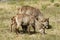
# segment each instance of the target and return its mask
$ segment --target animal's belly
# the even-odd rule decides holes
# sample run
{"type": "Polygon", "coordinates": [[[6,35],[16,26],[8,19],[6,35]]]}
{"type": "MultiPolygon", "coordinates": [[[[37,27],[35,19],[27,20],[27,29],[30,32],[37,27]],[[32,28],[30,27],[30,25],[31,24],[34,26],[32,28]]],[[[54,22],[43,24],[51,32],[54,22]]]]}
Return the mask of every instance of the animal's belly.
{"type": "Polygon", "coordinates": [[[29,20],[31,20],[27,17],[23,18],[23,25],[25,25],[29,24],[29,20]]]}

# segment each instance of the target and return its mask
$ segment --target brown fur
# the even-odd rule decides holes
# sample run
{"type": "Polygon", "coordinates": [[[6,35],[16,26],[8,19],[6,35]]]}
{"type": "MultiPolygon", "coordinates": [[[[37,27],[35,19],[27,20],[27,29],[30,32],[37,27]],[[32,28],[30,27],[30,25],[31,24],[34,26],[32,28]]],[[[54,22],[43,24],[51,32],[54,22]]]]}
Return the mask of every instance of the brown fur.
{"type": "Polygon", "coordinates": [[[48,25],[49,25],[49,19],[48,18],[44,18],[43,14],[41,13],[39,9],[29,6],[23,6],[20,8],[18,8],[18,12],[20,13],[17,14],[25,14],[34,16],[36,20],[40,21],[44,23],[47,22],[47,25],[44,24],[46,26],[47,26],[46,28],[50,27],[48,25]]]}
{"type": "MultiPolygon", "coordinates": [[[[19,30],[19,26],[21,26],[21,23],[22,25],[28,25],[27,27],[29,28],[27,28],[28,33],[30,33],[30,27],[33,27],[35,33],[36,32],[36,26],[35,25],[36,22],[35,22],[35,17],[31,15],[27,15],[27,14],[17,14],[16,16],[14,16],[11,18],[12,24],[11,24],[11,31],[12,31],[12,27],[13,27],[13,25],[16,25],[14,26],[15,29],[17,34],[17,30],[19,30]],[[17,20],[16,19],[17,18],[17,20]],[[27,19],[27,21],[26,20],[27,19]],[[20,24],[18,25],[18,24],[20,24]],[[18,21],[18,22],[17,22],[18,21]]],[[[41,24],[39,24],[39,28],[40,28],[39,30],[42,29],[42,33],[45,33],[45,26],[42,23],[41,24]]],[[[37,24],[38,25],[38,24],[37,24]]],[[[25,28],[26,28],[26,27],[25,28]]],[[[24,29],[23,30],[24,30],[24,29]]]]}
{"type": "Polygon", "coordinates": [[[11,24],[11,31],[12,31],[12,25],[15,25],[15,29],[19,29],[19,26],[21,26],[21,23],[22,25],[28,25],[28,29],[27,29],[29,33],[31,25],[33,28],[35,33],[35,26],[34,26],[35,21],[34,21],[34,17],[32,16],[30,17],[30,15],[26,15],[26,14],[19,14],[11,18],[12,21],[12,24],[11,24]],[[22,22],[24,23],[22,24],[22,22]],[[17,20],[16,20],[17,17],[17,20]],[[18,21],[18,22],[17,21],[18,21]]]}
{"type": "Polygon", "coordinates": [[[37,18],[39,16],[37,15],[43,16],[43,15],[40,11],[39,9],[29,6],[22,6],[21,8],[17,8],[20,10],[18,10],[19,14],[25,14],[32,15],[37,18]]]}

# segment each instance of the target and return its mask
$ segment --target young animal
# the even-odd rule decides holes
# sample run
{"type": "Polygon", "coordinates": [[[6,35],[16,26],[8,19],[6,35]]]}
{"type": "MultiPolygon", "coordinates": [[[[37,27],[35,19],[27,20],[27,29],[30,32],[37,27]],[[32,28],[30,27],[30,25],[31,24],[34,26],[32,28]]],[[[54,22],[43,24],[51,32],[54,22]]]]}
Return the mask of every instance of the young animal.
{"type": "Polygon", "coordinates": [[[39,9],[29,6],[25,5],[27,6],[23,6],[19,8],[18,9],[18,13],[20,14],[24,14],[31,15],[35,17],[35,19],[40,21],[44,20],[44,23],[43,24],[47,27],[45,28],[49,28],[49,18],[44,18],[43,14],[41,13],[39,9]]]}
{"type": "MultiPolygon", "coordinates": [[[[18,15],[14,16],[11,18],[12,22],[11,27],[11,32],[12,30],[12,26],[15,25],[16,34],[18,29],[19,31],[19,27],[23,25],[24,25],[25,28],[27,25],[27,28],[28,26],[27,31],[30,32],[30,27],[32,26],[34,30],[35,33],[35,19],[32,15],[22,14],[16,14],[18,15]]],[[[23,30],[24,30],[24,29],[23,28],[23,30]]]]}
{"type": "MultiPolygon", "coordinates": [[[[31,15],[27,15],[27,14],[17,14],[16,16],[14,16],[11,18],[12,24],[11,24],[11,31],[12,31],[12,27],[15,28],[16,33],[18,33],[20,25],[22,27],[22,24],[24,28],[26,28],[26,29],[23,29],[25,31],[27,30],[29,34],[30,33],[30,27],[32,27],[34,29],[34,32],[36,32],[36,26],[35,26],[35,23],[38,23],[36,22],[37,21],[34,16],[31,15]],[[13,25],[16,25],[13,27],[13,25]],[[27,28],[26,27],[27,27],[27,28]]],[[[41,23],[39,23],[39,30],[41,30],[42,31],[42,33],[45,33],[45,27],[44,24],[41,23]],[[42,29],[42,30],[41,30],[42,29]]],[[[39,22],[39,21],[38,21],[39,22]]],[[[37,24],[38,25],[38,24],[37,24]]]]}

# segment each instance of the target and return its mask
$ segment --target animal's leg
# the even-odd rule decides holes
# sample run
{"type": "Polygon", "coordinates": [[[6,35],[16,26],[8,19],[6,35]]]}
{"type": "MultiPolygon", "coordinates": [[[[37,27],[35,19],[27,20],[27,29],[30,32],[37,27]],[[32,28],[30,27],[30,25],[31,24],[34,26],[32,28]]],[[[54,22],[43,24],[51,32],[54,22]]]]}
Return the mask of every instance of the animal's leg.
{"type": "Polygon", "coordinates": [[[22,25],[23,32],[25,32],[24,27],[26,26],[22,25]]]}
{"type": "Polygon", "coordinates": [[[36,32],[35,27],[36,26],[32,26],[34,30],[34,34],[36,32]]]}
{"type": "Polygon", "coordinates": [[[29,25],[27,30],[30,35],[30,29],[31,25],[29,25]]]}
{"type": "Polygon", "coordinates": [[[27,32],[27,27],[28,26],[24,27],[25,32],[27,32]]]}
{"type": "Polygon", "coordinates": [[[26,32],[27,32],[27,25],[23,25],[25,26],[22,26],[23,31],[26,32]]]}
{"type": "Polygon", "coordinates": [[[45,28],[43,28],[43,34],[45,34],[45,28]]]}
{"type": "MultiPolygon", "coordinates": [[[[12,23],[11,26],[11,33],[13,30],[13,26],[17,25],[15,24],[17,23],[12,23]]],[[[14,26],[14,28],[15,28],[15,27],[14,26]]]]}
{"type": "Polygon", "coordinates": [[[12,33],[12,28],[13,24],[11,24],[11,31],[12,33]]]}
{"type": "Polygon", "coordinates": [[[45,29],[40,29],[41,34],[45,34],[45,29]]]}
{"type": "Polygon", "coordinates": [[[41,29],[43,35],[44,33],[45,35],[45,27],[42,23],[41,25],[43,25],[41,27],[42,31],[41,29]]]}
{"type": "Polygon", "coordinates": [[[15,27],[15,31],[17,35],[19,31],[19,24],[16,24],[15,27]]]}

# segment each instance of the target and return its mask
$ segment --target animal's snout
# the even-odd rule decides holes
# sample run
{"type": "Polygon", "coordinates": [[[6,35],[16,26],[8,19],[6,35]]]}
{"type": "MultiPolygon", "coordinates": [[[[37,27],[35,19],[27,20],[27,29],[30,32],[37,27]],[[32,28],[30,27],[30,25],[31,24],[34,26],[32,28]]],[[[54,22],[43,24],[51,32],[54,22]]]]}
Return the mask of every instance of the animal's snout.
{"type": "Polygon", "coordinates": [[[44,23],[45,28],[47,28],[48,30],[49,24],[48,22],[44,22],[43,25],[44,23]]]}

